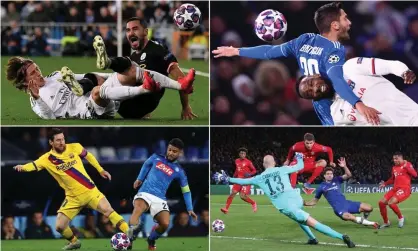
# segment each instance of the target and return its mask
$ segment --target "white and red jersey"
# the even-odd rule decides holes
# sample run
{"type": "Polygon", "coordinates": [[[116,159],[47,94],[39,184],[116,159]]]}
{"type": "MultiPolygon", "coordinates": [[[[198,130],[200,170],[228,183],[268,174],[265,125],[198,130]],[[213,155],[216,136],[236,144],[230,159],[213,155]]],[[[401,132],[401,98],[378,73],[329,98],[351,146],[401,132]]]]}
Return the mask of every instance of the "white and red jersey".
{"type": "MultiPolygon", "coordinates": [[[[391,61],[374,58],[368,58],[360,57],[348,60],[343,67],[344,77],[348,84],[353,90],[354,94],[362,100],[364,104],[377,110],[382,113],[379,116],[382,125],[418,125],[418,104],[416,103],[405,94],[396,88],[394,84],[383,77],[383,75],[394,74],[400,77],[408,70],[407,66],[401,62],[397,61],[391,61]]],[[[331,112],[335,125],[368,125],[367,120],[355,109],[337,94],[331,107],[331,112]]]]}
{"type": "Polygon", "coordinates": [[[405,160],[401,165],[392,167],[392,175],[390,179],[383,183],[386,185],[394,184],[394,189],[399,188],[411,188],[411,178],[415,178],[417,177],[417,173],[412,164],[409,162],[405,160]]]}
{"type": "MultiPolygon", "coordinates": [[[[32,110],[40,117],[44,119],[72,118],[89,119],[94,117],[94,105],[90,103],[95,102],[90,98],[90,93],[80,96],[75,95],[62,81],[62,74],[58,71],[56,71],[45,77],[44,76],[45,85],[39,88],[39,94],[40,98],[34,99],[31,95],[30,99],[32,110]]],[[[84,76],[84,74],[75,74],[76,80],[81,80],[84,76]]]]}
{"type": "Polygon", "coordinates": [[[304,163],[310,163],[315,162],[316,158],[322,153],[327,153],[330,162],[334,162],[333,155],[333,151],[331,147],[326,146],[319,144],[315,142],[310,150],[306,148],[304,141],[301,141],[296,143],[290,148],[288,153],[287,160],[291,161],[293,157],[296,152],[298,152],[303,153],[304,157],[304,163]]]}
{"type": "Polygon", "coordinates": [[[238,178],[247,178],[245,175],[245,174],[249,174],[250,176],[254,176],[252,175],[256,174],[256,169],[253,164],[249,159],[245,158],[243,159],[239,158],[235,160],[235,164],[236,168],[233,177],[238,178]]]}

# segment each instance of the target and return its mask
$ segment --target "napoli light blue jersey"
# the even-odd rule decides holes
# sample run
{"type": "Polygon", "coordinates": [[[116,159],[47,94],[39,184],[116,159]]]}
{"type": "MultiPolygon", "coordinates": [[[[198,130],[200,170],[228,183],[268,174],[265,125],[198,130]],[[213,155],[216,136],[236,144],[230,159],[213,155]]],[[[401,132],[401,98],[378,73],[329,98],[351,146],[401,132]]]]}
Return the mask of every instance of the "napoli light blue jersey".
{"type": "MultiPolygon", "coordinates": [[[[275,46],[265,45],[239,49],[239,56],[261,59],[270,59],[282,57],[292,57],[296,58],[300,69],[304,75],[311,75],[320,74],[322,77],[330,80],[336,93],[340,95],[345,100],[354,106],[360,99],[354,94],[352,90],[344,79],[342,66],[345,62],[345,48],[338,42],[332,41],[318,34],[310,33],[306,33],[284,44],[275,46]]],[[[332,99],[321,99],[323,100],[313,101],[313,106],[320,120],[323,125],[334,125],[330,109],[332,103],[332,99]]]]}
{"type": "Polygon", "coordinates": [[[280,167],[268,168],[261,174],[247,179],[234,178],[230,178],[229,182],[242,185],[256,185],[260,187],[269,198],[275,207],[278,209],[288,208],[288,204],[293,204],[295,200],[299,201],[301,197],[299,192],[291,186],[289,174],[303,169],[304,165],[303,160],[298,160],[297,164],[293,166],[284,166],[280,167]]]}
{"type": "Polygon", "coordinates": [[[191,195],[188,183],[187,177],[184,171],[177,161],[172,162],[167,159],[162,155],[154,154],[146,160],[143,165],[140,171],[139,175],[137,179],[143,182],[142,186],[139,188],[138,192],[143,192],[151,194],[166,201],[166,193],[168,188],[173,180],[177,179],[179,182],[182,190],[186,205],[188,211],[192,210],[191,195]]]}

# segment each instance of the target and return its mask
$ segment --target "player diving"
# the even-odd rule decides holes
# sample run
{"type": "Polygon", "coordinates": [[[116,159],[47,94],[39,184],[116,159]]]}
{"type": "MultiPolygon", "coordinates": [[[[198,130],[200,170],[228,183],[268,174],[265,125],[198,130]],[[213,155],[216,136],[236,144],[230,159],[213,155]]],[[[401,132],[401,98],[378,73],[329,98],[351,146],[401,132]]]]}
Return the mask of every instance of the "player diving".
{"type": "Polygon", "coordinates": [[[75,74],[67,67],[62,67],[61,71],[56,71],[45,77],[42,74],[41,70],[37,64],[32,60],[19,57],[13,57],[9,59],[6,69],[6,77],[16,88],[29,94],[32,109],[40,118],[45,119],[75,118],[80,119],[108,118],[113,118],[118,110],[119,102],[137,96],[157,91],[161,88],[166,88],[180,90],[190,93],[193,89],[194,71],[192,71],[185,78],[179,79],[179,83],[159,73],[143,69],[135,65],[130,65],[129,70],[123,73],[104,74],[109,77],[106,80],[98,74],[91,73],[83,74],[75,74]],[[89,92],[83,91],[84,86],[93,86],[89,92]],[[140,86],[125,86],[121,84],[132,85],[139,82],[143,84],[140,86]]]}
{"type": "MultiPolygon", "coordinates": [[[[379,116],[381,125],[397,125],[401,126],[418,125],[418,104],[401,91],[397,89],[393,83],[382,76],[384,75],[393,74],[404,79],[404,84],[412,84],[416,79],[416,75],[403,63],[399,61],[385,60],[377,58],[371,58],[359,57],[348,60],[343,67],[344,77],[349,85],[357,96],[366,103],[374,107],[380,112],[379,116]]],[[[326,98],[332,98],[331,113],[335,125],[371,125],[357,110],[352,108],[351,104],[336,94],[328,80],[318,75],[303,76],[296,82],[296,91],[301,98],[307,99],[320,100],[326,98]]]]}
{"type": "Polygon", "coordinates": [[[168,229],[170,221],[170,213],[166,198],[166,193],[168,188],[173,180],[178,180],[180,184],[188,214],[196,221],[197,217],[193,210],[193,204],[190,190],[185,172],[177,161],[181,154],[183,154],[184,143],[181,139],[173,138],[168,145],[166,155],[152,154],[144,163],[136,180],[133,185],[134,190],[140,188],[134,198],[133,202],[134,208],[129,221],[129,229],[128,236],[132,241],[136,239],[137,231],[140,230],[139,218],[144,212],[149,211],[151,215],[158,224],[152,231],[147,240],[148,244],[148,250],[156,250],[156,240],[161,237],[164,232],[168,229]]]}
{"type": "Polygon", "coordinates": [[[350,239],[348,235],[344,235],[319,222],[302,209],[303,207],[303,200],[298,190],[293,188],[290,183],[289,174],[296,172],[304,168],[303,154],[297,152],[295,156],[297,163],[292,166],[287,166],[277,167],[273,156],[269,155],[266,155],[263,160],[264,172],[254,177],[245,179],[237,178],[230,178],[222,169],[220,173],[216,172],[213,176],[213,178],[217,183],[221,182],[226,184],[230,183],[244,185],[256,185],[265,192],[263,193],[268,196],[274,206],[280,212],[298,223],[299,225],[308,237],[308,244],[314,245],[318,244],[318,241],[310,228],[311,227],[324,234],[330,237],[342,240],[350,249],[356,246],[350,239]]]}
{"type": "Polygon", "coordinates": [[[324,180],[316,191],[315,197],[310,201],[304,201],[304,206],[315,206],[323,194],[331,206],[337,216],[346,221],[351,221],[355,223],[360,224],[367,226],[372,226],[376,229],[379,229],[379,223],[367,220],[370,214],[373,210],[372,206],[366,203],[347,200],[341,191],[341,183],[353,176],[347,166],[345,158],[340,158],[338,161],[338,165],[344,169],[344,175],[340,176],[334,177],[334,172],[333,168],[327,167],[324,171],[324,180]],[[358,214],[363,213],[364,217],[355,216],[354,214],[358,214]]]}

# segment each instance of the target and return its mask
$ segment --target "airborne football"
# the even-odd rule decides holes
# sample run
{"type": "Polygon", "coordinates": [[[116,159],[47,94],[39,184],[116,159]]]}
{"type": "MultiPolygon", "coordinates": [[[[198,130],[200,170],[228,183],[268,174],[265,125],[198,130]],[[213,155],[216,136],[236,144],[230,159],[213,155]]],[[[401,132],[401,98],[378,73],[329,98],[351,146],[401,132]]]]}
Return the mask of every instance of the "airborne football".
{"type": "Polygon", "coordinates": [[[174,13],[173,19],[176,25],[182,30],[191,30],[196,28],[201,22],[201,13],[199,9],[194,4],[186,3],[187,4],[182,4],[174,13]]]}
{"type": "Polygon", "coordinates": [[[269,42],[275,41],[280,39],[286,34],[288,24],[283,14],[277,11],[272,9],[268,9],[261,12],[256,19],[254,23],[255,28],[254,29],[256,34],[260,39],[264,41],[269,42]]]}
{"type": "Polygon", "coordinates": [[[418,88],[417,84],[418,60],[417,43],[418,19],[416,3],[403,1],[337,1],[333,2],[315,1],[257,1],[211,1],[211,13],[211,124],[222,125],[244,125],[277,126],[290,125],[359,126],[418,126],[418,88]]]}
{"type": "Polygon", "coordinates": [[[209,90],[206,86],[209,82],[209,1],[121,1],[49,1],[26,2],[2,1],[2,53],[1,64],[5,70],[1,80],[2,86],[2,124],[53,125],[163,125],[194,124],[207,125],[209,118],[209,90]]]}

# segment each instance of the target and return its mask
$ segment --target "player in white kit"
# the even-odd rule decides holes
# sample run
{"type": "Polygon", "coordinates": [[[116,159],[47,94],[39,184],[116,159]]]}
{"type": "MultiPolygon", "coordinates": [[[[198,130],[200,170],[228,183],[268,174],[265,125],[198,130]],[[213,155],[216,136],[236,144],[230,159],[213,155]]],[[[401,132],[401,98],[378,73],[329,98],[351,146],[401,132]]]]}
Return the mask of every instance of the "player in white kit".
{"type": "Polygon", "coordinates": [[[61,71],[56,71],[43,78],[40,68],[31,60],[20,57],[12,57],[8,62],[6,73],[7,73],[7,79],[12,82],[18,89],[29,93],[32,109],[38,116],[44,119],[75,118],[82,119],[105,118],[113,118],[116,113],[118,106],[118,101],[154,91],[161,87],[176,89],[186,89],[191,90],[194,79],[181,85],[179,84],[173,87],[171,81],[169,86],[165,86],[165,78],[160,82],[156,83],[153,79],[147,72],[135,70],[131,71],[133,76],[125,76],[123,81],[128,82],[142,81],[143,85],[135,87],[122,86],[118,77],[119,73],[105,74],[107,78],[106,80],[98,75],[90,73],[86,74],[73,74],[71,70],[67,67],[63,67],[61,71]],[[84,92],[82,87],[78,81],[95,86],[88,92],[84,92]]]}
{"type": "MultiPolygon", "coordinates": [[[[393,74],[403,78],[406,84],[412,84],[416,78],[415,74],[403,63],[399,61],[394,61],[372,58],[359,57],[348,60],[343,66],[344,78],[357,96],[366,104],[375,108],[380,112],[379,116],[381,125],[418,125],[418,104],[416,103],[405,94],[396,88],[394,84],[382,76],[384,75],[393,74]]],[[[322,79],[318,74],[311,76],[304,76],[299,79],[296,85],[296,91],[300,97],[308,99],[319,99],[332,96],[334,97],[334,101],[331,107],[331,112],[335,125],[372,125],[347,102],[340,97],[333,91],[332,86],[326,79],[322,79]]]]}

